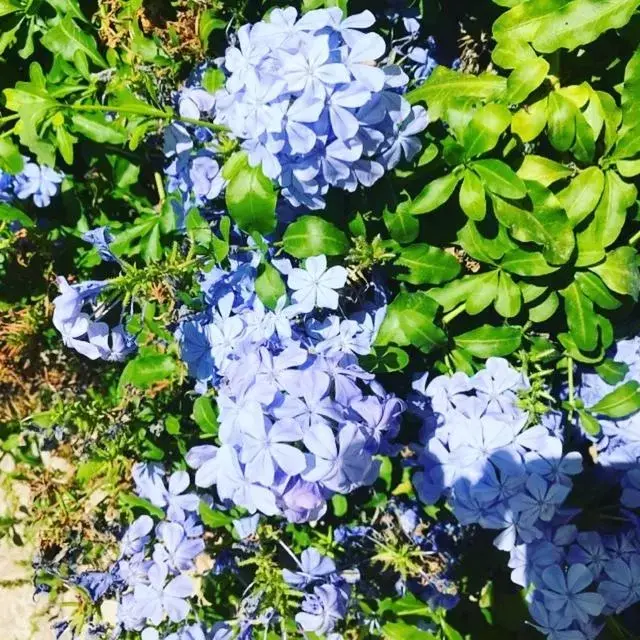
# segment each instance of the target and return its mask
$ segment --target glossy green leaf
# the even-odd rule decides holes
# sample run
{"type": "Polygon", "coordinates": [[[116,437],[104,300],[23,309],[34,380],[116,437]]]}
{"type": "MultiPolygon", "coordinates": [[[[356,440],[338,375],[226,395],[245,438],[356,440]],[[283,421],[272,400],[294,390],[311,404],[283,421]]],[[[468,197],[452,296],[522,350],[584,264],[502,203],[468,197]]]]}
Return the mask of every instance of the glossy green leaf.
{"type": "Polygon", "coordinates": [[[431,182],[412,200],[407,210],[411,215],[420,215],[434,211],[448,201],[461,178],[459,173],[453,172],[436,179],[431,182]]]}
{"type": "Polygon", "coordinates": [[[193,419],[203,433],[211,435],[216,435],[218,432],[218,414],[212,403],[210,398],[207,396],[200,396],[193,404],[193,419]]]}
{"type": "Polygon", "coordinates": [[[405,281],[415,285],[422,284],[440,284],[456,277],[461,270],[461,266],[455,256],[439,248],[424,244],[416,244],[402,248],[399,257],[393,262],[396,266],[408,268],[408,273],[402,273],[397,276],[398,280],[405,281]]]}
{"type": "Polygon", "coordinates": [[[549,63],[542,58],[537,57],[533,59],[527,59],[525,63],[515,68],[509,76],[507,80],[507,88],[505,101],[510,104],[518,104],[522,102],[536,89],[540,86],[545,79],[549,70],[549,63]]]}
{"type": "Polygon", "coordinates": [[[470,315],[477,315],[489,307],[490,304],[495,300],[498,293],[499,275],[499,271],[495,270],[489,272],[477,275],[474,279],[475,288],[466,299],[465,306],[465,311],[470,315]]]}
{"type": "Polygon", "coordinates": [[[527,193],[526,185],[506,163],[496,159],[475,160],[470,166],[479,175],[488,191],[494,194],[505,198],[514,199],[522,199],[527,193]]]}
{"type": "Polygon", "coordinates": [[[495,147],[500,137],[509,126],[511,119],[511,113],[506,106],[495,103],[491,103],[482,107],[475,112],[464,132],[463,144],[465,148],[467,157],[471,158],[485,153],[495,147]]]}
{"type": "Polygon", "coordinates": [[[443,65],[438,65],[424,84],[408,93],[406,97],[412,105],[422,101],[429,105],[429,114],[432,121],[439,119],[442,115],[449,101],[456,98],[463,97],[483,99],[488,101],[499,97],[506,90],[506,80],[498,75],[487,73],[476,75],[454,71],[443,65]]]}
{"type": "Polygon", "coordinates": [[[637,196],[637,188],[633,185],[622,180],[614,170],[606,171],[604,188],[601,199],[595,211],[596,233],[601,240],[605,248],[616,241],[625,223],[628,208],[634,204],[637,196]]]}
{"type": "Polygon", "coordinates": [[[635,10],[640,4],[640,0],[528,0],[515,6],[497,19],[493,26],[493,34],[496,40],[524,40],[530,42],[537,51],[548,54],[561,48],[571,50],[595,40],[605,31],[622,27],[629,21],[635,10]]]}
{"type": "Polygon", "coordinates": [[[275,309],[278,301],[282,296],[286,295],[286,287],[281,275],[272,265],[266,263],[260,266],[260,272],[255,282],[255,289],[256,293],[264,305],[270,309],[275,309]]]}
{"type": "Polygon", "coordinates": [[[598,415],[603,415],[615,419],[621,419],[633,414],[640,410],[640,382],[633,380],[620,386],[605,396],[598,402],[590,408],[591,412],[598,415]]]}
{"type": "Polygon", "coordinates": [[[116,123],[107,121],[103,114],[93,114],[89,115],[82,113],[73,113],[71,118],[74,131],[96,142],[102,143],[123,144],[128,141],[128,133],[116,123]]]}
{"type": "Polygon", "coordinates": [[[598,341],[598,329],[597,318],[594,310],[592,301],[584,295],[578,285],[574,282],[566,288],[560,292],[564,299],[565,303],[564,307],[568,325],[571,335],[579,349],[586,351],[591,351],[596,348],[598,341]]]}
{"type": "Polygon", "coordinates": [[[629,366],[625,363],[616,361],[612,358],[606,358],[601,364],[595,367],[597,372],[604,381],[611,385],[616,385],[624,380],[629,371],[629,366]]]}
{"type": "Polygon", "coordinates": [[[285,251],[297,258],[305,258],[322,254],[330,256],[345,255],[349,249],[349,242],[344,232],[333,224],[317,216],[306,215],[301,217],[287,227],[283,237],[283,244],[285,251]]]}
{"type": "Polygon", "coordinates": [[[391,212],[385,209],[383,213],[383,219],[392,239],[401,244],[407,244],[412,242],[417,238],[420,227],[419,221],[407,211],[411,204],[407,202],[398,204],[395,212],[391,212]]]}
{"type": "Polygon", "coordinates": [[[88,58],[97,66],[105,69],[108,65],[98,51],[94,38],[78,26],[74,21],[72,16],[68,14],[57,22],[57,24],[47,31],[41,39],[41,44],[53,53],[61,56],[68,61],[73,61],[78,52],[84,55],[88,58]]]}
{"type": "Polygon", "coordinates": [[[584,431],[588,434],[593,436],[597,436],[600,432],[601,428],[600,424],[596,418],[584,410],[578,410],[578,414],[580,422],[580,425],[584,431]]]}
{"type": "Polygon", "coordinates": [[[459,199],[460,207],[470,219],[478,221],[483,219],[486,214],[486,196],[483,183],[477,175],[471,171],[466,171],[463,180],[459,193],[459,199]]]}
{"type": "Polygon", "coordinates": [[[542,301],[529,308],[529,318],[532,322],[539,323],[547,322],[556,312],[559,307],[559,298],[555,291],[551,291],[542,301]]]}
{"type": "Polygon", "coordinates": [[[509,355],[519,348],[522,340],[522,328],[517,326],[505,326],[499,327],[488,325],[487,324],[460,335],[455,338],[455,344],[479,358],[486,359],[493,356],[497,357],[509,355]]]}
{"type": "Polygon", "coordinates": [[[600,278],[595,273],[583,272],[576,273],[575,279],[583,293],[593,301],[599,308],[610,310],[615,310],[621,306],[621,302],[613,296],[608,288],[600,278]]]}
{"type": "Polygon", "coordinates": [[[573,170],[546,157],[531,154],[525,156],[524,161],[516,173],[522,180],[531,180],[536,181],[546,187],[560,180],[572,176],[573,170]]]}
{"type": "Polygon", "coordinates": [[[521,309],[522,303],[522,298],[520,289],[514,282],[510,275],[504,272],[500,272],[496,296],[494,304],[495,309],[498,314],[505,318],[512,318],[518,315],[521,309]]]}
{"type": "Polygon", "coordinates": [[[553,266],[565,263],[571,256],[575,243],[574,237],[567,217],[563,210],[542,207],[532,212],[515,206],[497,197],[493,197],[494,211],[498,220],[509,229],[514,238],[522,242],[531,242],[542,245],[544,259],[553,266]]]}
{"type": "Polygon", "coordinates": [[[444,333],[434,322],[438,306],[436,302],[424,292],[419,291],[414,293],[400,292],[388,306],[387,311],[374,345],[381,346],[392,344],[400,346],[414,346],[426,353],[446,342],[446,337],[444,333]]]}
{"type": "Polygon", "coordinates": [[[22,155],[18,147],[8,138],[0,138],[0,170],[7,173],[14,175],[22,171],[24,163],[22,155]]]}
{"type": "Polygon", "coordinates": [[[523,276],[538,276],[547,275],[555,271],[559,268],[548,264],[541,253],[517,249],[513,249],[505,254],[499,265],[508,272],[523,276]]]}
{"type": "Polygon", "coordinates": [[[142,354],[127,363],[121,374],[119,384],[119,389],[122,392],[127,383],[139,388],[148,388],[154,384],[170,380],[178,372],[178,366],[174,358],[167,354],[142,354]]]}
{"type": "Polygon", "coordinates": [[[602,279],[609,289],[622,295],[628,295],[637,301],[640,294],[640,274],[637,262],[637,252],[633,247],[625,246],[616,249],[607,254],[605,261],[602,263],[589,268],[602,279]]]}
{"type": "Polygon", "coordinates": [[[574,142],[576,131],[576,116],[577,110],[574,104],[568,99],[556,91],[549,96],[548,109],[548,130],[549,140],[554,147],[559,151],[566,151],[570,149],[574,142]]]}
{"type": "Polygon", "coordinates": [[[568,186],[557,194],[558,199],[565,210],[573,227],[575,227],[587,217],[595,208],[601,198],[605,182],[605,175],[599,167],[589,167],[573,178],[568,186]]]}
{"type": "Polygon", "coordinates": [[[250,167],[246,161],[238,167],[227,186],[225,195],[227,207],[231,216],[241,229],[249,233],[254,231],[264,235],[274,231],[276,224],[276,216],[275,211],[277,196],[272,181],[264,175],[260,167],[250,167]]]}
{"type": "Polygon", "coordinates": [[[542,132],[547,124],[548,108],[548,98],[544,98],[530,105],[523,107],[513,115],[512,122],[512,132],[520,137],[523,142],[530,142],[539,136],[542,132]]]}
{"type": "Polygon", "coordinates": [[[203,524],[210,529],[222,528],[233,524],[233,517],[226,513],[210,507],[205,503],[201,501],[199,505],[199,514],[203,524]]]}

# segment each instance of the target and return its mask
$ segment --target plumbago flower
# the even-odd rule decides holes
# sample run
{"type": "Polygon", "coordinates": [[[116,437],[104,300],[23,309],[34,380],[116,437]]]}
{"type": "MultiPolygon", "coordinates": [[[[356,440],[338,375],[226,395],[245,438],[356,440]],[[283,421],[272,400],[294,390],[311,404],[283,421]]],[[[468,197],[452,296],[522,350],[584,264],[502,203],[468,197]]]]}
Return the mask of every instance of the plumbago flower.
{"type": "Polygon", "coordinates": [[[78,284],[69,284],[62,275],[56,279],[60,293],[53,301],[54,308],[53,323],[61,335],[64,344],[92,360],[101,359],[109,361],[122,361],[130,354],[136,350],[135,340],[120,323],[112,327],[101,319],[111,310],[96,302],[98,297],[108,286],[108,281],[88,281],[78,284]]]}
{"type": "MultiPolygon", "coordinates": [[[[581,531],[572,521],[581,511],[563,506],[573,486],[584,474],[581,453],[567,449],[562,432],[572,428],[563,414],[551,411],[542,417],[539,424],[531,425],[529,417],[518,402],[518,395],[528,392],[528,380],[503,359],[489,358],[484,369],[471,377],[461,373],[428,380],[425,375],[413,385],[416,392],[409,400],[409,410],[422,420],[423,447],[419,448],[418,470],[413,478],[419,495],[429,505],[445,495],[460,522],[500,531],[493,544],[508,553],[512,580],[529,590],[529,604],[534,626],[550,638],[594,639],[601,628],[602,616],[622,611],[640,601],[640,537],[636,518],[622,510],[617,531],[581,531]]],[[[621,505],[634,508],[638,440],[628,436],[636,426],[635,414],[620,421],[601,420],[604,435],[594,437],[605,470],[590,466],[585,484],[592,485],[598,476],[622,482],[621,505]]],[[[584,372],[577,390],[586,407],[592,405],[614,389],[594,373],[584,372]]],[[[636,339],[619,343],[616,356],[637,378],[639,343],[636,339]]],[[[581,447],[579,432],[571,441],[581,447]]]]}
{"type": "Polygon", "coordinates": [[[36,207],[44,208],[49,206],[53,197],[58,193],[64,174],[44,165],[39,165],[23,155],[23,168],[18,174],[12,175],[0,170],[0,202],[10,202],[16,199],[23,200],[31,199],[36,207]]]}
{"type": "Polygon", "coordinates": [[[295,522],[317,520],[325,511],[327,498],[334,493],[347,493],[376,479],[379,467],[373,456],[390,450],[389,440],[396,434],[404,403],[387,393],[358,365],[356,353],[368,353],[384,314],[384,308],[347,319],[327,312],[339,306],[339,290],[346,284],[346,271],[341,267],[328,267],[325,255],[307,259],[302,267],[294,268],[287,262],[278,265],[288,276],[292,304],[284,295],[273,310],[266,309],[254,290],[259,256],[245,253],[232,256],[230,271],[216,269],[203,277],[202,288],[208,311],[182,320],[176,334],[191,375],[196,378],[199,391],[212,384],[216,389],[219,412],[219,443],[196,446],[187,455],[187,463],[196,470],[195,483],[204,489],[215,485],[220,499],[269,515],[280,514],[295,522]]]}
{"type": "MultiPolygon", "coordinates": [[[[331,185],[352,192],[360,185],[369,187],[403,159],[410,160],[421,150],[416,136],[429,124],[423,107],[412,107],[402,96],[409,79],[399,66],[382,61],[387,46],[378,34],[366,32],[376,22],[370,10],[344,19],[339,8],[313,10],[299,17],[295,8],[274,8],[262,22],[241,26],[221,62],[227,82],[212,96],[194,82],[179,94],[179,111],[191,117],[213,117],[214,123],[228,127],[230,135],[240,140],[252,166],[258,166],[282,187],[282,194],[293,206],[319,210],[325,206],[324,197],[331,185]]],[[[166,133],[165,153],[173,158],[167,171],[171,188],[190,194],[195,205],[215,197],[225,184],[208,149],[215,149],[215,142],[205,142],[205,148],[194,155],[188,128],[173,124],[166,133]],[[194,166],[203,153],[207,159],[194,166]]],[[[198,139],[208,140],[209,136],[200,129],[195,131],[198,139]]]]}

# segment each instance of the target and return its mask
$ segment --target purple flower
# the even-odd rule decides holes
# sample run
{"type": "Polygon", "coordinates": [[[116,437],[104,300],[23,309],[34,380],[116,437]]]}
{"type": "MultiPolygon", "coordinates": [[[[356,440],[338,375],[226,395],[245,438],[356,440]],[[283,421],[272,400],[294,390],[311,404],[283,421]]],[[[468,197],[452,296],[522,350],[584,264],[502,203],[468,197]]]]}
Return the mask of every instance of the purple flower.
{"type": "Polygon", "coordinates": [[[15,184],[14,188],[17,197],[22,200],[32,197],[35,205],[40,208],[49,206],[52,197],[58,193],[59,186],[63,179],[64,175],[46,166],[40,166],[25,159],[26,161],[21,172],[15,178],[15,184]]]}
{"type": "Polygon", "coordinates": [[[183,528],[180,524],[173,522],[163,522],[158,525],[157,529],[158,539],[161,543],[156,543],[153,555],[153,559],[156,564],[165,564],[174,571],[180,571],[192,569],[194,565],[194,560],[204,549],[204,544],[203,540],[199,538],[193,539],[188,538],[183,528]]]}
{"type": "Polygon", "coordinates": [[[335,585],[327,584],[314,587],[314,594],[307,594],[301,605],[302,611],[295,615],[295,619],[303,631],[311,632],[322,635],[332,632],[337,622],[344,617],[346,610],[346,602],[343,594],[335,585]]]}
{"type": "Polygon", "coordinates": [[[299,589],[304,589],[310,584],[317,581],[325,581],[336,572],[336,567],[334,562],[329,558],[321,554],[314,548],[304,549],[300,557],[299,566],[299,571],[293,572],[287,569],[283,569],[283,578],[289,585],[299,589]]]}
{"type": "Polygon", "coordinates": [[[139,615],[155,625],[159,625],[167,614],[172,622],[179,622],[185,619],[189,610],[189,605],[186,599],[193,594],[193,586],[190,578],[185,575],[181,574],[173,578],[167,583],[168,569],[166,565],[154,563],[148,573],[149,585],[140,584],[136,585],[134,592],[135,603],[139,609],[139,615]]]}

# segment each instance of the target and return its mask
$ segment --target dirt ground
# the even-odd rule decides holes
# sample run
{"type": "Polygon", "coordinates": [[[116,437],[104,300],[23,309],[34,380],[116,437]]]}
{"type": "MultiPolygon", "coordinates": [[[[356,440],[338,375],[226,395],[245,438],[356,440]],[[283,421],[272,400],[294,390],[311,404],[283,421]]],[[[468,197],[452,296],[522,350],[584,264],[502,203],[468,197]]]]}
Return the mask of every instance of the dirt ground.
{"type": "MultiPolygon", "coordinates": [[[[32,549],[27,546],[14,546],[10,540],[0,540],[0,639],[5,640],[54,640],[54,635],[50,629],[46,617],[42,615],[43,602],[38,603],[34,600],[30,572],[32,549]]],[[[10,516],[11,507],[8,503],[5,493],[0,489],[0,516],[10,516]]],[[[19,490],[20,502],[28,502],[28,491],[19,490]]]]}

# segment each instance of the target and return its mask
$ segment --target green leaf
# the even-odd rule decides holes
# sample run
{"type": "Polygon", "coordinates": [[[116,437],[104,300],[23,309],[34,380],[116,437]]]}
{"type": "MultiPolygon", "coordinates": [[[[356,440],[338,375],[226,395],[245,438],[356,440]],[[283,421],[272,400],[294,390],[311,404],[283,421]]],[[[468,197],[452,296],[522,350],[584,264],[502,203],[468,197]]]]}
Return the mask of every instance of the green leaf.
{"type": "Polygon", "coordinates": [[[416,244],[402,248],[399,256],[393,263],[397,266],[406,267],[410,272],[397,275],[396,279],[416,285],[421,284],[439,284],[453,279],[460,273],[461,267],[455,256],[441,249],[425,244],[416,244]]]}
{"type": "Polygon", "coordinates": [[[200,13],[198,23],[198,36],[203,46],[205,49],[208,43],[209,37],[214,30],[222,30],[226,28],[227,22],[217,17],[217,10],[213,9],[208,9],[200,13]]]}
{"type": "Polygon", "coordinates": [[[603,309],[612,310],[619,308],[621,306],[621,302],[611,294],[608,288],[598,276],[593,273],[581,272],[576,274],[575,279],[583,293],[589,297],[596,305],[603,309]]]}
{"type": "Polygon", "coordinates": [[[526,196],[527,192],[526,185],[506,163],[496,159],[486,159],[475,161],[469,165],[480,177],[484,183],[487,190],[492,193],[510,199],[520,199],[526,196]]]}
{"type": "Polygon", "coordinates": [[[529,318],[532,322],[539,323],[545,322],[555,314],[559,306],[559,298],[555,291],[552,291],[545,297],[543,301],[534,306],[529,309],[529,318]]]}
{"type": "Polygon", "coordinates": [[[465,171],[463,180],[459,194],[459,199],[460,207],[471,220],[480,221],[486,216],[486,197],[483,184],[479,177],[471,171],[465,171]]]}
{"type": "Polygon", "coordinates": [[[495,356],[497,357],[509,355],[519,348],[522,340],[522,328],[517,326],[510,326],[496,327],[489,325],[484,325],[458,336],[454,339],[457,346],[464,349],[479,358],[485,359],[495,356]]]}
{"type": "Polygon", "coordinates": [[[522,164],[518,170],[517,175],[524,180],[532,180],[538,182],[546,187],[560,180],[571,176],[573,172],[572,170],[559,163],[542,156],[532,154],[526,155],[522,164]]]}
{"type": "Polygon", "coordinates": [[[577,254],[575,265],[578,267],[585,267],[596,264],[604,259],[605,255],[605,251],[602,245],[602,241],[598,236],[596,232],[596,225],[594,220],[586,228],[576,234],[577,254]]]}
{"type": "Polygon", "coordinates": [[[514,238],[522,242],[533,242],[543,246],[543,255],[547,262],[553,265],[564,264],[571,256],[575,243],[574,237],[567,216],[563,210],[542,207],[532,212],[514,206],[502,199],[494,196],[492,200],[495,214],[500,223],[507,227],[514,238]]]}
{"type": "Polygon", "coordinates": [[[505,101],[510,104],[518,104],[522,102],[536,89],[540,86],[545,79],[549,71],[549,63],[542,58],[538,57],[537,58],[529,60],[514,69],[507,79],[507,89],[505,101]]]}
{"type": "Polygon", "coordinates": [[[580,425],[583,430],[588,434],[593,436],[597,436],[600,432],[601,428],[600,424],[597,419],[586,411],[582,410],[578,410],[578,414],[580,421],[580,425]]]}
{"type": "Polygon", "coordinates": [[[446,342],[446,337],[443,331],[435,325],[434,321],[438,306],[436,302],[424,292],[420,291],[414,293],[400,292],[389,305],[374,345],[383,346],[394,344],[401,346],[407,346],[412,345],[426,353],[446,342]]]}
{"type": "Polygon", "coordinates": [[[623,418],[635,413],[640,409],[640,382],[633,380],[620,386],[605,396],[598,402],[590,408],[591,412],[598,415],[603,415],[615,419],[623,418]]]}
{"type": "Polygon", "coordinates": [[[549,140],[554,147],[559,151],[566,151],[570,149],[574,141],[576,133],[576,117],[577,109],[572,102],[557,91],[549,95],[548,110],[548,130],[549,140]]]}
{"type": "Polygon", "coordinates": [[[165,513],[161,508],[154,505],[148,500],[140,497],[132,493],[120,493],[118,496],[119,504],[130,509],[141,509],[146,512],[155,517],[161,519],[165,519],[165,513]]]}
{"type": "Polygon", "coordinates": [[[534,61],[537,57],[534,50],[528,43],[518,40],[505,40],[496,44],[491,53],[492,60],[497,65],[505,69],[514,69],[525,66],[526,63],[534,61]]]}
{"type": "Polygon", "coordinates": [[[616,241],[625,223],[627,209],[634,204],[637,194],[637,189],[634,185],[624,182],[614,170],[606,171],[604,189],[601,199],[595,211],[596,233],[605,248],[616,241]]]}
{"type": "Polygon", "coordinates": [[[405,350],[398,347],[389,346],[385,348],[374,349],[367,355],[361,356],[360,361],[367,371],[382,371],[386,373],[400,371],[407,367],[410,361],[408,353],[405,350]]]}
{"type": "Polygon", "coordinates": [[[550,266],[546,261],[541,253],[522,250],[523,249],[513,249],[505,254],[500,264],[501,267],[506,271],[524,276],[539,276],[551,274],[559,268],[550,266]]]}
{"type": "Polygon", "coordinates": [[[504,272],[500,272],[497,290],[497,294],[494,305],[496,312],[505,318],[511,318],[517,316],[520,311],[522,304],[522,298],[520,289],[513,281],[510,275],[504,272]]]}
{"type": "Polygon", "coordinates": [[[226,204],[231,216],[241,229],[249,233],[256,232],[265,235],[273,231],[276,225],[276,216],[275,212],[277,197],[272,181],[263,174],[261,167],[250,167],[245,159],[241,166],[237,167],[226,188],[226,204]]]}
{"type": "Polygon", "coordinates": [[[575,114],[575,142],[571,149],[572,152],[577,159],[582,162],[591,162],[595,153],[595,136],[591,127],[587,122],[583,114],[579,110],[575,114]]]}
{"type": "Polygon", "coordinates": [[[41,39],[41,43],[53,53],[62,56],[64,60],[72,62],[77,52],[84,54],[100,68],[107,68],[107,64],[98,51],[96,43],[93,37],[81,29],[74,21],[71,15],[67,14],[61,19],[50,29],[45,34],[41,39]]]}
{"type": "Polygon", "coordinates": [[[122,144],[128,141],[128,133],[116,124],[112,122],[107,121],[103,115],[99,114],[86,115],[82,113],[72,113],[72,120],[74,131],[92,140],[101,143],[122,144]]]}
{"type": "Polygon", "coordinates": [[[409,201],[398,205],[395,212],[391,212],[385,208],[383,215],[383,219],[392,239],[401,244],[407,244],[413,242],[418,236],[420,225],[418,220],[408,212],[410,205],[409,201]]]}
{"type": "Polygon", "coordinates": [[[437,640],[437,636],[436,636],[430,632],[422,630],[414,626],[401,622],[388,622],[382,626],[383,637],[387,640],[437,640]]]}
{"type": "Polygon", "coordinates": [[[584,351],[591,351],[595,349],[598,343],[598,328],[597,317],[594,310],[592,301],[584,295],[578,285],[574,282],[566,288],[560,292],[565,301],[565,312],[569,329],[572,336],[578,348],[584,351]]]}
{"type": "Polygon", "coordinates": [[[512,116],[512,132],[520,137],[523,142],[530,142],[539,136],[547,123],[548,107],[548,97],[522,108],[512,116]]]}
{"type": "Polygon", "coordinates": [[[485,263],[493,264],[494,260],[492,255],[494,252],[494,248],[492,242],[484,237],[478,230],[476,224],[472,221],[468,221],[466,225],[458,231],[457,240],[466,253],[475,259],[485,263]]]}
{"type": "Polygon", "coordinates": [[[28,215],[19,209],[16,208],[9,204],[0,202],[0,221],[7,222],[18,221],[24,228],[29,228],[34,226],[34,223],[28,215]]]}
{"type": "Polygon", "coordinates": [[[200,396],[195,401],[193,407],[193,412],[192,417],[203,433],[213,435],[217,435],[219,426],[216,409],[214,407],[211,400],[208,396],[200,396]]]}
{"type": "Polygon", "coordinates": [[[17,1],[7,0],[0,0],[0,17],[3,17],[12,13],[19,11],[23,11],[23,7],[17,1]]]}
{"type": "Polygon", "coordinates": [[[481,155],[494,148],[500,137],[508,127],[511,121],[511,113],[506,106],[495,103],[491,103],[482,107],[475,112],[464,132],[463,143],[468,158],[481,155]]]}
{"type": "Polygon", "coordinates": [[[413,215],[418,215],[428,213],[435,210],[448,201],[461,178],[461,174],[456,172],[452,172],[429,183],[410,203],[407,212],[413,215]]]}
{"type": "Polygon", "coordinates": [[[568,186],[557,194],[558,199],[565,210],[571,223],[572,227],[576,227],[581,222],[593,211],[600,200],[604,188],[605,180],[604,174],[599,167],[589,167],[574,177],[568,186]]]}
{"type": "Polygon", "coordinates": [[[532,43],[535,49],[543,53],[550,53],[560,48],[571,50],[595,40],[605,31],[622,27],[630,20],[635,10],[640,4],[640,0],[528,0],[515,6],[497,19],[493,26],[493,34],[496,41],[513,40],[524,40],[532,43]]]}
{"type": "Polygon", "coordinates": [[[6,137],[0,139],[0,170],[13,175],[21,172],[24,164],[22,156],[18,147],[8,138],[6,137]]]}
{"type": "Polygon", "coordinates": [[[640,110],[637,103],[640,98],[640,46],[635,52],[625,68],[624,83],[621,89],[622,115],[622,123],[615,149],[615,158],[629,158],[636,155],[640,150],[640,110]]]}
{"type": "Polygon", "coordinates": [[[597,372],[604,381],[611,385],[616,385],[623,381],[629,371],[629,366],[625,363],[616,361],[611,358],[606,358],[601,364],[595,367],[597,372]]]}
{"type": "Polygon", "coordinates": [[[210,529],[214,529],[226,527],[233,524],[233,517],[221,511],[212,509],[205,503],[201,501],[199,505],[199,514],[203,524],[210,529]]]}
{"type": "Polygon", "coordinates": [[[487,101],[498,98],[506,90],[506,79],[491,73],[476,75],[452,70],[443,65],[438,65],[424,84],[408,93],[406,97],[412,105],[423,100],[429,105],[429,114],[432,121],[439,119],[450,101],[461,97],[482,99],[487,101]]]}
{"type": "Polygon", "coordinates": [[[345,255],[349,249],[349,242],[344,232],[333,224],[317,216],[306,215],[301,217],[287,227],[283,237],[283,244],[285,251],[297,258],[305,258],[322,254],[330,256],[345,255]]]}
{"type": "Polygon", "coordinates": [[[495,300],[498,293],[499,275],[499,271],[495,270],[475,276],[475,282],[477,287],[466,300],[465,305],[465,311],[470,315],[477,315],[486,309],[495,300]]]}
{"type": "Polygon", "coordinates": [[[147,355],[139,355],[127,364],[121,374],[118,386],[121,394],[127,384],[143,389],[163,381],[169,380],[178,372],[178,366],[174,358],[167,354],[151,354],[147,355]]]}
{"type": "Polygon", "coordinates": [[[614,250],[607,254],[605,261],[600,264],[589,268],[598,275],[602,279],[609,289],[622,295],[630,295],[636,302],[640,293],[640,274],[637,263],[637,255],[636,251],[633,247],[625,246],[614,250]]]}
{"type": "Polygon", "coordinates": [[[260,267],[262,271],[255,281],[255,291],[259,298],[268,309],[275,309],[278,301],[282,296],[286,295],[286,288],[280,273],[270,264],[266,263],[260,267]]]}
{"type": "Polygon", "coordinates": [[[478,286],[479,279],[483,278],[487,274],[478,274],[480,275],[467,276],[453,281],[441,288],[433,288],[428,291],[428,295],[440,305],[446,313],[465,301],[471,299],[473,293],[479,291],[481,287],[478,286]]]}

